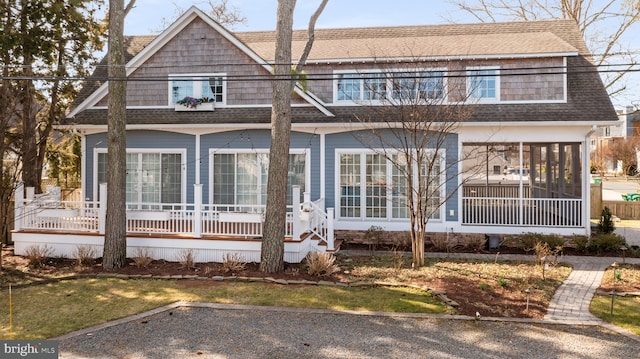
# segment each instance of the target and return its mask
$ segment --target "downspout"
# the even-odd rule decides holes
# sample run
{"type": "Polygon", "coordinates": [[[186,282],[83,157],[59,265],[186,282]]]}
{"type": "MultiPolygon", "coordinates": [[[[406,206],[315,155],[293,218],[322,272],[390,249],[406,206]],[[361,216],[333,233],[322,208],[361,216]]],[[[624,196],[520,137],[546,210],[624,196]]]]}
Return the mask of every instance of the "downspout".
{"type": "Polygon", "coordinates": [[[591,198],[590,193],[591,189],[590,188],[591,181],[590,180],[590,137],[597,129],[597,125],[592,125],[591,129],[585,136],[585,138],[582,153],[583,151],[583,174],[582,179],[583,183],[582,190],[583,203],[585,204],[583,208],[583,225],[585,228],[585,232],[588,238],[591,234],[590,215],[591,198]]]}

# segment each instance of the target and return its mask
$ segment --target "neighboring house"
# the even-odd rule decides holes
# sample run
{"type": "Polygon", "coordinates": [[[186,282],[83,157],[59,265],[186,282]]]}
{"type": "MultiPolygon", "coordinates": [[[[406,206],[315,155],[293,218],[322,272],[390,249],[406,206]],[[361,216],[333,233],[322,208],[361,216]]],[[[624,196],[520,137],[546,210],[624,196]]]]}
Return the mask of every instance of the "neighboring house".
{"type": "MultiPolygon", "coordinates": [[[[371,131],[357,116],[386,105],[381,99],[418,93],[454,105],[467,98],[470,116],[447,135],[438,168],[446,168],[441,196],[447,200],[431,217],[428,229],[433,232],[511,234],[529,232],[568,234],[589,234],[589,139],[596,127],[617,122],[616,114],[576,26],[570,21],[523,22],[335,29],[318,29],[305,71],[308,75],[307,87],[297,86],[294,93],[289,180],[290,192],[285,261],[299,261],[311,250],[334,250],[333,230],[365,230],[374,225],[390,230],[408,230],[408,215],[399,189],[403,184],[390,162],[360,139],[371,131]],[[380,72],[389,63],[411,63],[416,89],[399,95],[389,79],[407,75],[407,70],[380,72]],[[467,152],[487,153],[486,172],[466,175],[466,162],[458,162],[459,154],[467,152]],[[443,96],[446,88],[455,86],[469,97],[443,96]],[[304,195],[294,196],[294,184],[304,195]]],[[[274,31],[232,33],[195,8],[190,9],[160,35],[132,37],[127,39],[127,192],[129,256],[139,247],[151,248],[155,257],[173,259],[186,247],[197,251],[198,260],[221,260],[226,252],[240,252],[249,260],[259,260],[262,214],[265,203],[271,114],[271,74],[275,44],[274,31]],[[180,103],[189,97],[205,102],[198,104],[180,103]]],[[[28,192],[22,218],[13,237],[18,254],[31,244],[50,243],[58,252],[69,256],[75,245],[84,243],[101,248],[104,230],[104,198],[107,150],[107,98],[106,67],[99,66],[80,94],[66,120],[83,137],[83,203],[57,203],[46,209],[28,192]]],[[[294,32],[294,59],[306,43],[306,31],[294,32]]]]}
{"type": "Polygon", "coordinates": [[[628,106],[617,110],[618,122],[610,125],[599,128],[592,134],[591,143],[591,156],[592,166],[598,167],[598,173],[613,175],[623,175],[623,161],[610,147],[619,141],[625,141],[630,136],[637,136],[640,132],[640,116],[638,111],[632,106],[628,106]]]}
{"type": "Polygon", "coordinates": [[[610,148],[615,141],[626,140],[627,137],[635,135],[634,127],[638,127],[634,122],[634,111],[633,107],[629,107],[616,110],[618,117],[618,122],[605,126],[599,128],[593,132],[591,140],[591,166],[597,168],[596,173],[615,175],[623,174],[622,165],[610,148]]]}

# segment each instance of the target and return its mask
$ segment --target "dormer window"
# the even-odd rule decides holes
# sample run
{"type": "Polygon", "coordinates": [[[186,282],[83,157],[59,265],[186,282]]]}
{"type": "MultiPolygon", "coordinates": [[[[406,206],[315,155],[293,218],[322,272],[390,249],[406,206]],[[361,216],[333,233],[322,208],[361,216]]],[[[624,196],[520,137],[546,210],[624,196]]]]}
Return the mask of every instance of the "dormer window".
{"type": "Polygon", "coordinates": [[[467,70],[468,80],[468,94],[471,100],[482,101],[499,101],[499,92],[498,69],[490,69],[476,68],[467,70]]]}
{"type": "Polygon", "coordinates": [[[445,72],[440,70],[423,70],[425,71],[395,72],[348,73],[338,74],[336,82],[336,101],[368,101],[379,102],[387,100],[400,101],[413,100],[422,101],[445,100],[445,72]]]}
{"type": "Polygon", "coordinates": [[[394,74],[393,79],[393,98],[399,100],[436,100],[444,98],[444,72],[440,71],[426,71],[422,72],[410,72],[394,74]]]}
{"type": "Polygon", "coordinates": [[[350,100],[362,100],[362,90],[361,92],[362,84],[361,85],[362,79],[359,74],[343,74],[339,76],[338,82],[338,86],[337,97],[339,101],[350,100]]]}
{"type": "Polygon", "coordinates": [[[199,105],[208,104],[200,108],[202,110],[213,109],[214,104],[217,106],[224,104],[226,100],[225,92],[225,83],[223,74],[213,74],[209,75],[174,75],[170,77],[169,85],[170,89],[169,96],[169,102],[171,106],[176,106],[176,110],[183,109],[198,109],[199,105]]]}

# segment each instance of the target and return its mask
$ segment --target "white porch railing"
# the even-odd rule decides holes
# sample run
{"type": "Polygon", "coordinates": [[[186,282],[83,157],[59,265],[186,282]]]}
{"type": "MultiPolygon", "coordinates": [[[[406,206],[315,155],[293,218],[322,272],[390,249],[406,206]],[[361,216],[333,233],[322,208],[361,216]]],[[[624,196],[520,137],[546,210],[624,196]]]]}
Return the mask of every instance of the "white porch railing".
{"type": "MultiPolygon", "coordinates": [[[[240,238],[262,238],[264,218],[264,206],[243,205],[210,205],[201,203],[202,195],[200,185],[195,185],[194,190],[195,204],[173,204],[143,203],[127,204],[127,233],[190,235],[198,239],[204,235],[215,236],[226,236],[240,238]]],[[[106,185],[100,185],[101,202],[72,202],[55,199],[44,201],[36,197],[30,188],[25,199],[22,186],[17,187],[15,201],[15,230],[77,231],[82,232],[104,234],[106,214],[106,185]]],[[[328,215],[322,208],[323,201],[310,202],[308,193],[305,193],[305,203],[300,203],[299,187],[294,189],[293,198],[298,199],[289,209],[286,215],[286,228],[285,237],[291,237],[295,240],[300,240],[302,233],[313,233],[319,241],[325,241],[329,250],[334,250],[333,231],[333,212],[331,208],[328,215]]]]}
{"type": "Polygon", "coordinates": [[[462,202],[463,208],[462,225],[534,226],[557,227],[572,227],[579,228],[584,226],[583,201],[579,199],[535,198],[505,198],[483,197],[463,197],[462,202]]]}
{"type": "MultiPolygon", "coordinates": [[[[518,198],[521,188],[519,184],[509,183],[511,184],[497,184],[493,183],[489,184],[469,183],[462,186],[463,197],[477,197],[518,198]]],[[[523,192],[522,197],[529,198],[531,190],[528,184],[522,186],[522,190],[523,192]]]]}

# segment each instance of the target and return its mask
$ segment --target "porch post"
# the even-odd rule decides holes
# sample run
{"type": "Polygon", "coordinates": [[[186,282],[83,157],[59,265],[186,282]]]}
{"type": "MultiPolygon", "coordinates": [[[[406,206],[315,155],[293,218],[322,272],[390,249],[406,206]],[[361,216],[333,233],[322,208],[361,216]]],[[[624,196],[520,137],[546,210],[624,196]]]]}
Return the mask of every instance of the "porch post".
{"type": "Polygon", "coordinates": [[[300,210],[301,210],[300,203],[300,186],[294,185],[292,188],[292,219],[293,223],[292,234],[292,240],[300,240],[300,235],[302,231],[301,229],[300,210]]]}
{"type": "Polygon", "coordinates": [[[106,229],[106,223],[107,201],[107,183],[100,183],[99,188],[99,192],[100,198],[99,202],[98,223],[99,234],[105,235],[106,229]]]}
{"type": "Polygon", "coordinates": [[[585,139],[582,143],[582,168],[581,172],[582,186],[582,197],[581,195],[582,205],[581,211],[582,217],[582,222],[580,223],[584,230],[587,237],[591,236],[591,227],[590,223],[591,211],[591,190],[590,167],[590,138],[595,130],[595,126],[585,137],[585,139]]]}
{"type": "MultiPolygon", "coordinates": [[[[524,225],[524,209],[523,174],[523,169],[524,165],[523,160],[524,160],[523,149],[524,144],[521,141],[519,144],[519,200],[519,215],[518,222],[520,226],[524,225]]],[[[533,183],[532,175],[530,170],[529,174],[530,180],[529,178],[530,183],[533,183]]]]}
{"type": "Polygon", "coordinates": [[[331,251],[335,250],[334,235],[334,208],[328,208],[327,211],[327,236],[326,234],[327,250],[331,251]]]}
{"type": "Polygon", "coordinates": [[[14,195],[14,230],[19,231],[22,227],[23,223],[24,209],[24,185],[21,181],[16,188],[14,195]]]}
{"type": "Polygon", "coordinates": [[[194,203],[193,226],[193,232],[195,238],[202,238],[202,184],[194,184],[194,203]]]}
{"type": "Polygon", "coordinates": [[[311,207],[312,206],[308,205],[311,201],[311,196],[310,192],[304,192],[303,196],[304,198],[304,204],[305,208],[303,209],[311,209],[311,207]]]}
{"type": "Polygon", "coordinates": [[[31,201],[34,199],[35,195],[35,188],[33,187],[27,187],[26,190],[26,199],[30,201],[31,201]]]}

